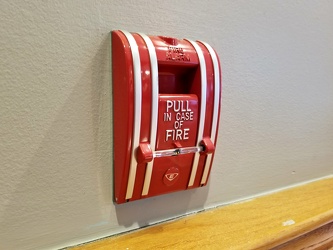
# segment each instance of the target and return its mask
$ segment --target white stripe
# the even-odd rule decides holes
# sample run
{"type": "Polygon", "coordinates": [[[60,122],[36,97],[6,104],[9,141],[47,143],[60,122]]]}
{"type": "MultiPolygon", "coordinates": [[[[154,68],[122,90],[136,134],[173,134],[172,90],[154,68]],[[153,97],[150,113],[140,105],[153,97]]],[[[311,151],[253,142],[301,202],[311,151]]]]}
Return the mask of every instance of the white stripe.
{"type": "MultiPolygon", "coordinates": [[[[214,99],[213,114],[213,118],[211,132],[211,140],[214,145],[217,131],[218,115],[219,105],[220,101],[219,97],[220,91],[220,74],[218,61],[216,53],[210,45],[204,42],[201,42],[208,50],[211,56],[213,64],[214,72],[214,99]]],[[[205,184],[207,180],[208,174],[209,171],[212,158],[212,154],[209,154],[206,160],[203,175],[201,180],[201,184],[205,184]]]]}
{"type": "MultiPolygon", "coordinates": [[[[139,146],[139,142],[141,121],[141,113],[142,93],[141,70],[140,57],[139,53],[138,46],[133,36],[129,32],[125,31],[121,31],[126,37],[129,43],[131,50],[133,63],[134,79],[134,113],[133,124],[134,122],[133,131],[132,143],[131,154],[129,175],[126,194],[126,199],[132,198],[134,187],[136,173],[137,167],[137,163],[135,155],[136,150],[139,146]]],[[[113,145],[116,146],[118,145],[113,145]]]]}
{"type": "MultiPolygon", "coordinates": [[[[200,116],[199,125],[198,129],[196,146],[199,146],[200,141],[203,139],[203,134],[205,118],[206,108],[206,93],[207,83],[206,70],[206,66],[204,56],[202,51],[198,44],[190,40],[185,39],[189,42],[190,42],[195,49],[197,53],[199,60],[201,76],[201,95],[200,116]]],[[[193,186],[195,178],[197,171],[200,154],[201,153],[195,153],[190,178],[188,185],[189,187],[193,186]]]]}
{"type": "MultiPolygon", "coordinates": [[[[151,77],[152,83],[151,81],[152,91],[152,99],[151,120],[150,141],[150,145],[153,152],[155,151],[156,139],[157,134],[158,104],[158,95],[159,91],[158,84],[158,69],[157,58],[155,48],[151,40],[146,34],[138,33],[144,40],[147,46],[149,54],[151,67],[151,77]]],[[[149,189],[151,180],[153,167],[154,159],[150,162],[148,162],[146,170],[144,183],[142,193],[143,196],[148,194],[149,189]]]]}

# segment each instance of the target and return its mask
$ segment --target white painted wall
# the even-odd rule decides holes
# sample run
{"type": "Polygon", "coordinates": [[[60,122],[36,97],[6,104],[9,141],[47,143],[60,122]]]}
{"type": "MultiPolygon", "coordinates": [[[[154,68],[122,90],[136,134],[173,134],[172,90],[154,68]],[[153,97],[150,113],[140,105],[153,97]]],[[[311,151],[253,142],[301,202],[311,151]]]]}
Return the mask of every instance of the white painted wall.
{"type": "Polygon", "coordinates": [[[0,3],[0,236],[0,249],[34,249],[62,247],[125,231],[201,209],[231,202],[265,192],[333,174],[333,1],[175,1],[121,1],[2,1],[0,3]],[[110,34],[112,29],[123,29],[151,34],[203,40],[214,46],[220,56],[223,69],[223,104],[217,153],[209,185],[205,188],[181,192],[117,206],[112,203],[112,140],[110,34]]]}

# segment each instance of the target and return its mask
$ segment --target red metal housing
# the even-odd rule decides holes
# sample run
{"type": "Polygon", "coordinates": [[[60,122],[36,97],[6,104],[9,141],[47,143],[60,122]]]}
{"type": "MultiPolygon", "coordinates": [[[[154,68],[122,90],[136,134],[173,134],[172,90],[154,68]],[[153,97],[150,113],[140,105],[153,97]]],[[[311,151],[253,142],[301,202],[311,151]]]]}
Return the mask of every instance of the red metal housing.
{"type": "Polygon", "coordinates": [[[159,36],[150,36],[140,33],[131,33],[121,30],[112,32],[113,105],[114,151],[114,197],[117,204],[176,191],[199,187],[207,184],[214,155],[218,129],[221,95],[221,74],[219,58],[213,49],[206,43],[159,36]]]}

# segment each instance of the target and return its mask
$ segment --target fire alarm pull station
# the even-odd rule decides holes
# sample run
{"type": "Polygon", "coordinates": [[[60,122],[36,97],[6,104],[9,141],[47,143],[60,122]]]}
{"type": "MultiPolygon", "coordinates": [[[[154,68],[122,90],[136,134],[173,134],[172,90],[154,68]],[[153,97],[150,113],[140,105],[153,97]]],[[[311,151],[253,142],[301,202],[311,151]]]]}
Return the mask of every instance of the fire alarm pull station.
{"type": "Polygon", "coordinates": [[[115,202],[119,204],[140,199],[177,191],[200,187],[206,185],[209,175],[215,150],[220,111],[221,89],[221,75],[219,59],[216,53],[211,46],[204,42],[160,36],[150,36],[140,33],[130,33],[126,31],[119,30],[112,32],[112,57],[114,126],[114,188],[115,202]]]}

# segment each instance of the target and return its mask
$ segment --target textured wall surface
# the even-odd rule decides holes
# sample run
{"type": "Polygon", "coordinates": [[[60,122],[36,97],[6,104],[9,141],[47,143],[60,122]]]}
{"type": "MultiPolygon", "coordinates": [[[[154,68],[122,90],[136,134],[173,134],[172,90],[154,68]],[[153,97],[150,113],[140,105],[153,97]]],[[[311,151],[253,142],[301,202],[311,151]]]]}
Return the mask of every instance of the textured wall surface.
{"type": "Polygon", "coordinates": [[[327,1],[146,1],[0,1],[0,235],[0,249],[25,249],[58,248],[114,234],[202,209],[231,202],[328,175],[333,174],[333,1],[327,1]],[[204,188],[171,194],[117,206],[112,203],[112,130],[110,32],[114,28],[151,34],[203,40],[212,45],[220,55],[223,72],[223,89],[222,110],[217,151],[209,184],[204,188]]]}

